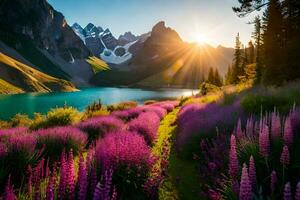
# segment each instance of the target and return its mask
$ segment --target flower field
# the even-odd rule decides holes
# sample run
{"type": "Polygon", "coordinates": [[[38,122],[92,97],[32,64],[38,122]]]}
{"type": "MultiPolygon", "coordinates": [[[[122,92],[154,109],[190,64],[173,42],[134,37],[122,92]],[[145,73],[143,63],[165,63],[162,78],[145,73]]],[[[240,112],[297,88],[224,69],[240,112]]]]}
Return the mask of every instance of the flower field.
{"type": "Polygon", "coordinates": [[[210,200],[233,199],[249,200],[254,199],[273,199],[296,200],[300,199],[300,124],[300,108],[290,100],[278,105],[273,105],[274,101],[265,101],[259,114],[256,108],[251,110],[246,104],[253,101],[252,91],[235,94],[229,102],[225,94],[211,100],[207,97],[193,97],[179,101],[152,102],[140,106],[134,105],[123,108],[116,106],[107,110],[96,104],[88,108],[88,115],[79,114],[68,107],[50,111],[51,115],[37,116],[32,121],[14,117],[14,123],[19,122],[18,126],[0,130],[0,172],[1,196],[3,200],[28,199],[44,199],[48,200],[61,199],[91,199],[96,200],[135,199],[206,199],[210,200]],[[107,113],[99,116],[98,113],[107,113]]]}

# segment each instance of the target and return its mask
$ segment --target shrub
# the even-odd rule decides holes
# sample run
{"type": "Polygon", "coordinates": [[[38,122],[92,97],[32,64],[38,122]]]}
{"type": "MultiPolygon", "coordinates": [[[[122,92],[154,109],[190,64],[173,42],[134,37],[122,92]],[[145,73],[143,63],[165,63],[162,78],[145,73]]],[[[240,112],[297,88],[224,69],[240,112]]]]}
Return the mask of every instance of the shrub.
{"type": "Polygon", "coordinates": [[[148,174],[153,162],[151,155],[150,149],[145,142],[142,136],[131,132],[122,131],[120,132],[112,133],[107,135],[102,139],[98,140],[96,147],[96,151],[95,155],[96,161],[101,170],[103,171],[110,168],[114,168],[114,174],[113,178],[115,185],[116,183],[118,193],[125,197],[129,199],[137,199],[136,197],[140,195],[143,190],[142,186],[147,178],[148,174]]]}
{"type": "Polygon", "coordinates": [[[155,100],[148,100],[144,102],[144,105],[150,105],[158,102],[155,100]]]}
{"type": "Polygon", "coordinates": [[[152,112],[147,112],[139,115],[139,117],[133,120],[128,123],[128,129],[131,131],[136,132],[143,136],[145,140],[148,144],[152,144],[157,137],[157,134],[158,128],[160,124],[160,120],[156,113],[152,112]]]}
{"type": "Polygon", "coordinates": [[[154,106],[158,106],[166,110],[168,111],[166,112],[170,112],[173,111],[176,106],[178,106],[179,102],[175,101],[166,101],[162,102],[159,102],[151,104],[154,106]]]}
{"type": "Polygon", "coordinates": [[[31,122],[32,122],[28,116],[28,115],[17,114],[12,118],[10,119],[10,123],[12,127],[22,126],[26,126],[26,127],[30,126],[31,122]]]}
{"type": "Polygon", "coordinates": [[[143,110],[146,112],[152,112],[156,113],[157,116],[161,119],[162,119],[166,116],[167,112],[166,109],[163,108],[159,106],[149,105],[151,106],[144,106],[143,110]]]}
{"type": "Polygon", "coordinates": [[[123,120],[124,121],[129,121],[137,117],[143,112],[144,112],[143,107],[135,107],[137,108],[132,108],[127,110],[119,111],[114,111],[112,114],[112,115],[117,117],[123,120]]]}
{"type": "Polygon", "coordinates": [[[129,102],[123,102],[113,105],[108,106],[107,109],[111,112],[116,111],[125,110],[137,107],[138,106],[137,102],[131,101],[127,101],[129,102]]]}
{"type": "Polygon", "coordinates": [[[112,116],[107,116],[109,117],[101,117],[91,118],[78,124],[77,127],[88,134],[89,142],[90,143],[96,139],[97,139],[100,137],[98,136],[103,137],[106,133],[121,130],[124,126],[124,122],[119,119],[112,116]]]}
{"type": "Polygon", "coordinates": [[[12,128],[14,129],[2,130],[0,133],[0,169],[1,173],[0,174],[0,185],[3,185],[5,178],[10,174],[14,177],[11,177],[20,181],[23,176],[23,172],[29,164],[33,164],[38,160],[39,152],[35,152],[37,141],[35,136],[28,133],[26,128],[12,128]]]}
{"type": "Polygon", "coordinates": [[[71,125],[78,121],[80,117],[79,112],[75,109],[71,107],[65,107],[63,108],[59,108],[51,109],[44,118],[40,118],[40,120],[36,120],[31,127],[33,129],[48,128],[58,126],[64,126],[71,125]]]}
{"type": "Polygon", "coordinates": [[[87,138],[86,134],[78,129],[73,127],[68,126],[66,127],[60,127],[45,129],[41,129],[32,133],[34,135],[37,137],[37,145],[39,149],[44,149],[44,153],[46,157],[55,158],[56,158],[62,154],[63,150],[64,150],[68,151],[73,150],[74,154],[76,154],[85,147],[85,146],[87,142],[87,138]]]}
{"type": "Polygon", "coordinates": [[[222,132],[225,132],[232,129],[235,123],[239,117],[243,119],[243,112],[240,108],[238,104],[234,104],[229,106],[222,106],[218,104],[214,103],[215,104],[189,104],[183,107],[178,114],[177,120],[178,128],[178,133],[176,137],[176,145],[177,149],[181,152],[184,157],[186,152],[189,156],[191,152],[195,152],[199,151],[198,144],[199,140],[205,137],[213,137],[216,132],[216,128],[222,132]]]}

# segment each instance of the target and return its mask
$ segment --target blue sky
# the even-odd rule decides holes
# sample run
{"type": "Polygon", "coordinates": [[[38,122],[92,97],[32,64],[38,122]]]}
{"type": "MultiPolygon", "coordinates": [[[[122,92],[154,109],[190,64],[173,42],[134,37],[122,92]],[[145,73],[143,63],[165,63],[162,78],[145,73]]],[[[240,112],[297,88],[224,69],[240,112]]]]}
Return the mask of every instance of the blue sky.
{"type": "Polygon", "coordinates": [[[233,47],[236,33],[240,32],[242,42],[247,43],[249,40],[253,27],[247,24],[254,16],[241,19],[234,14],[231,7],[236,4],[236,0],[48,0],[49,3],[57,10],[62,12],[71,26],[76,21],[84,27],[87,23],[91,22],[104,28],[109,28],[116,37],[129,30],[135,34],[141,34],[150,31],[153,26],[159,21],[166,21],[166,25],[176,30],[184,40],[189,42],[202,41],[209,43],[215,46],[220,44],[224,46],[233,47]]]}

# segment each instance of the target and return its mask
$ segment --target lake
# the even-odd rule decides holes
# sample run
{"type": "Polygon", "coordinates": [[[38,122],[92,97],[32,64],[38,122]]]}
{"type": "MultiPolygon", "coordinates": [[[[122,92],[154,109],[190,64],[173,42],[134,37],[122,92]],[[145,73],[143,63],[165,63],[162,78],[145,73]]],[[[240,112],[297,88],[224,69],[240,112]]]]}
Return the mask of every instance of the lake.
{"type": "Polygon", "coordinates": [[[111,104],[118,103],[124,101],[137,101],[138,103],[142,103],[146,100],[160,100],[179,97],[182,96],[188,96],[192,95],[193,90],[185,89],[144,89],[122,88],[109,88],[96,88],[82,89],[81,91],[68,93],[63,92],[45,93],[34,93],[11,95],[0,95],[0,119],[6,120],[18,113],[26,114],[32,116],[34,112],[45,113],[52,108],[57,107],[61,107],[65,105],[71,106],[78,109],[78,110],[83,111],[86,107],[88,105],[100,99],[103,104],[111,104]]]}

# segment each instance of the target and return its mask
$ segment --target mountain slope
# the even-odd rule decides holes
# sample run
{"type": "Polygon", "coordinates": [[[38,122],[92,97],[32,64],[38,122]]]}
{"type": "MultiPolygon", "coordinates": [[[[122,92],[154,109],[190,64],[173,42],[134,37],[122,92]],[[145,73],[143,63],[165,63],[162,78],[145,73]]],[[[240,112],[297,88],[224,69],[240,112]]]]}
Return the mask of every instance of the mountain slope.
{"type": "Polygon", "coordinates": [[[160,22],[153,27],[150,37],[148,35],[143,41],[139,41],[130,47],[129,51],[133,54],[133,58],[127,62],[120,65],[116,65],[110,66],[112,70],[97,74],[92,78],[92,83],[98,85],[113,85],[136,86],[159,87],[163,86],[197,88],[207,75],[209,67],[219,68],[218,69],[223,76],[226,72],[228,67],[232,60],[234,51],[230,48],[219,47],[215,48],[208,45],[201,46],[185,43],[180,37],[175,30],[166,27],[164,22],[160,22]]]}
{"type": "Polygon", "coordinates": [[[52,76],[60,78],[72,80],[76,83],[81,84],[87,83],[93,74],[90,65],[84,61],[92,54],[90,52],[78,36],[74,33],[72,29],[67,23],[63,15],[55,10],[46,0],[0,0],[0,41],[4,42],[7,45],[16,50],[19,54],[32,63],[34,68],[52,76]],[[81,75],[84,70],[86,76],[82,79],[81,75]],[[80,73],[73,69],[81,69],[80,73]]]}
{"type": "Polygon", "coordinates": [[[11,93],[34,92],[40,92],[63,91],[76,91],[74,85],[67,81],[60,79],[55,78],[45,74],[37,70],[14,59],[0,52],[0,93],[11,93]]]}

